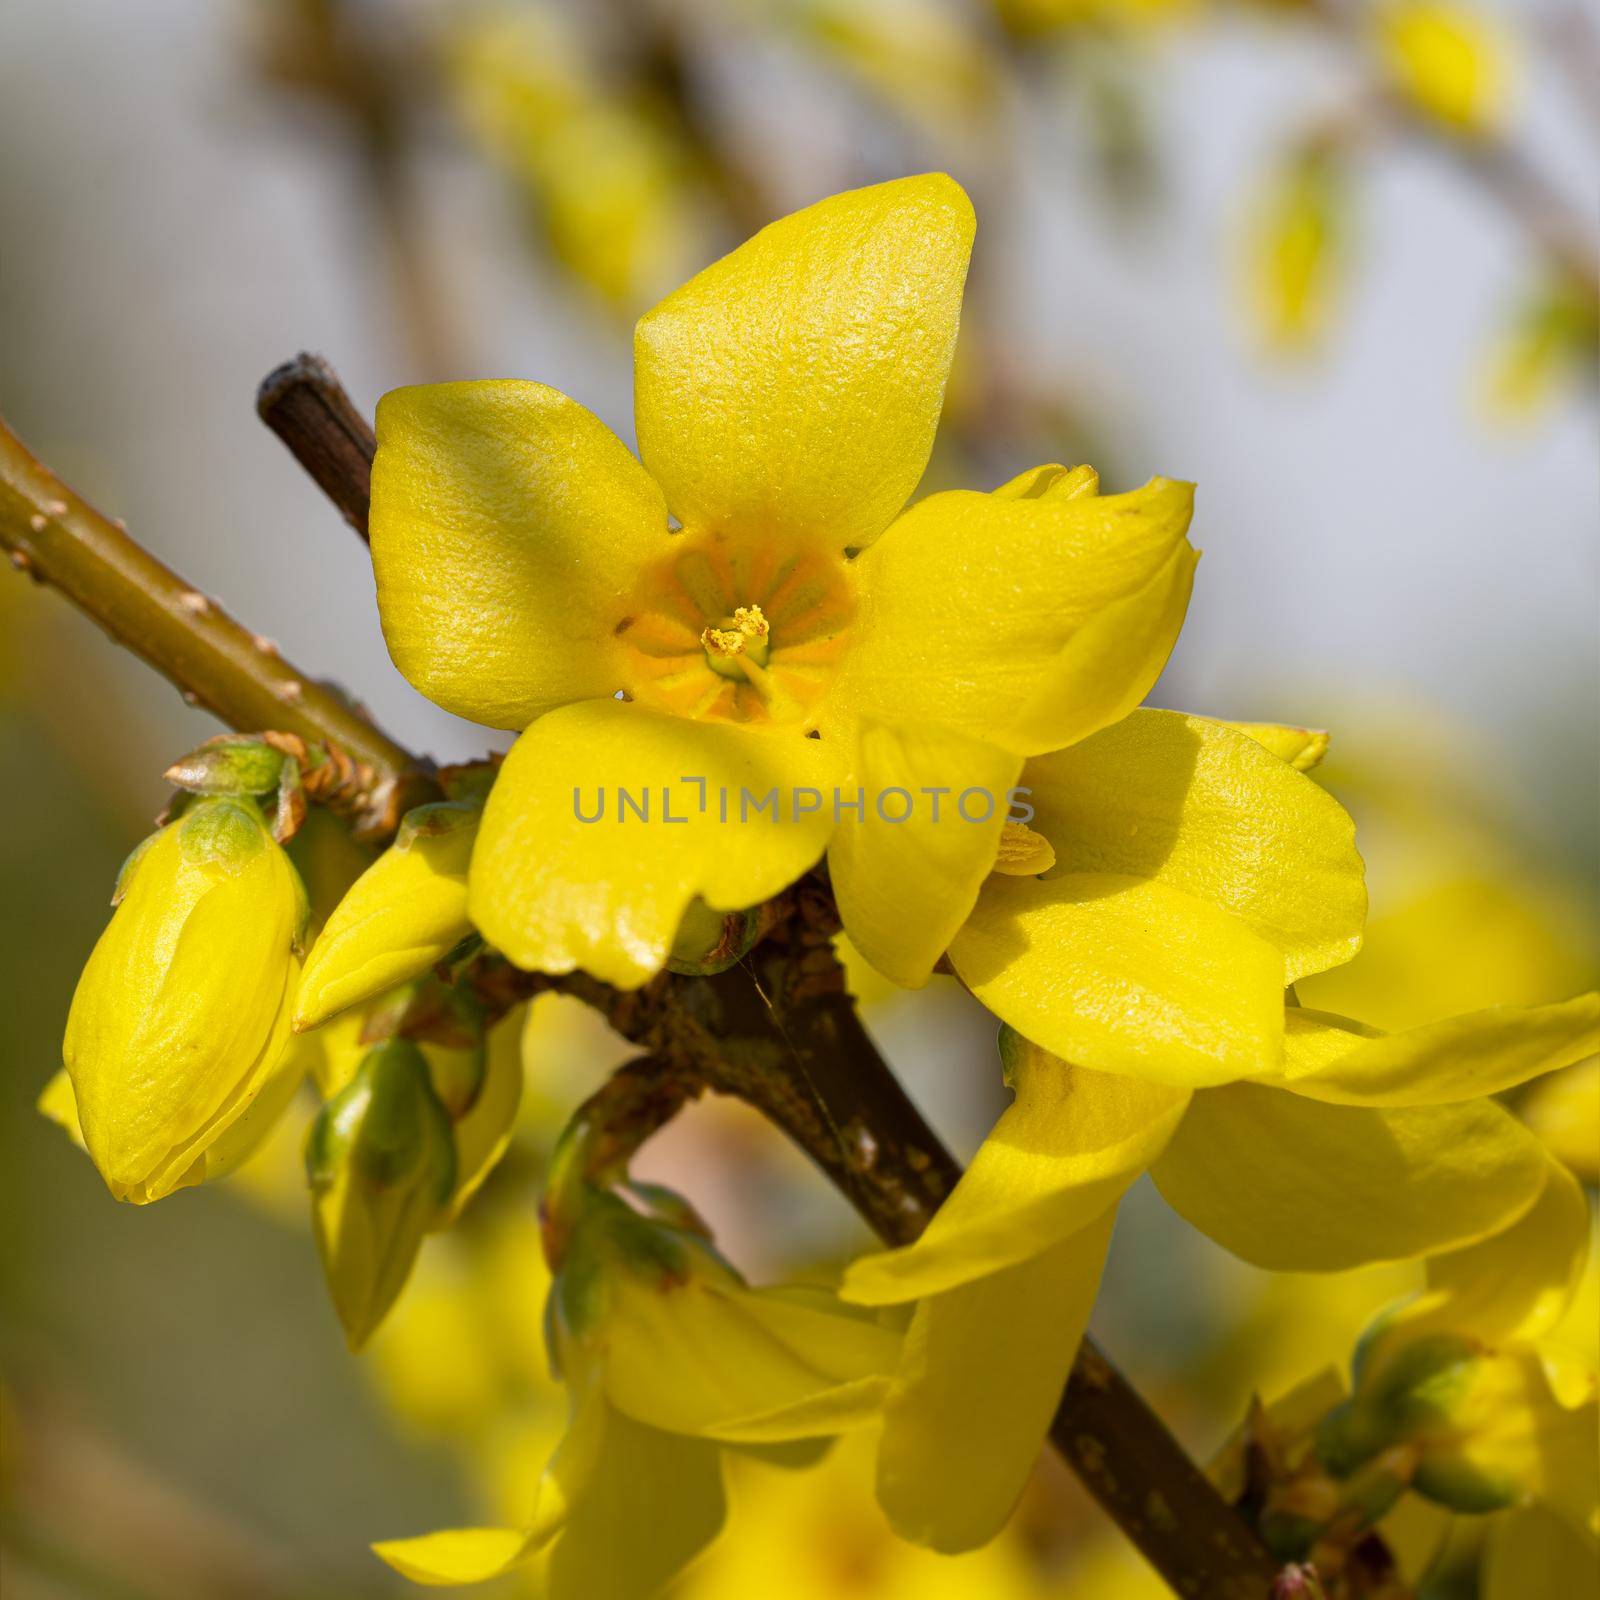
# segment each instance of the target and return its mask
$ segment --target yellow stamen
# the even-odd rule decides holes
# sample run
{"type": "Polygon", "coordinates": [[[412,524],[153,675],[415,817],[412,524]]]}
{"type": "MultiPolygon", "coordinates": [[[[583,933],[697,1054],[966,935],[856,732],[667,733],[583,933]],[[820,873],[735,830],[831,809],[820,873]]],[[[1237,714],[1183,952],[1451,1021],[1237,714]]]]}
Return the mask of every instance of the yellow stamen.
{"type": "Polygon", "coordinates": [[[1003,827],[993,871],[1006,875],[1031,876],[1041,874],[1055,865],[1056,857],[1052,846],[1044,836],[1023,824],[1007,821],[1003,827]]]}
{"type": "Polygon", "coordinates": [[[752,605],[747,607],[737,607],[733,614],[733,621],[741,633],[750,639],[764,639],[769,635],[770,625],[758,605],[752,605]]]}
{"type": "Polygon", "coordinates": [[[708,655],[724,659],[736,656],[743,652],[746,644],[746,634],[738,628],[721,628],[708,626],[701,632],[700,641],[708,655]]]}

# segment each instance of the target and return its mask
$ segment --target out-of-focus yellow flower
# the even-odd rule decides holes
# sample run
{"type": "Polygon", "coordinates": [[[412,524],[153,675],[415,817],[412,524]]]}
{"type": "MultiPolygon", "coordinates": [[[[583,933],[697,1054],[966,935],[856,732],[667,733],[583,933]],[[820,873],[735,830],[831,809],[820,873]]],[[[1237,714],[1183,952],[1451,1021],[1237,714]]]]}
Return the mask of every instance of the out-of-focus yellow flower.
{"type": "Polygon", "coordinates": [[[1395,89],[1417,109],[1454,133],[1475,136],[1494,131],[1504,122],[1512,98],[1512,42],[1505,30],[1479,8],[1434,0],[1387,0],[1372,11],[1375,50],[1395,89]]]}
{"type": "Polygon", "coordinates": [[[402,1291],[426,1233],[439,1223],[451,1198],[456,1169],[450,1117],[434,1092],[423,1053],[407,1040],[391,1040],[370,1049],[351,1082],[323,1106],[305,1147],[314,1229],[332,1297],[352,1351],[361,1349],[402,1291]]]}
{"type": "Polygon", "coordinates": [[[786,8],[786,17],[815,48],[838,62],[896,110],[937,136],[947,138],[960,131],[975,133],[982,115],[992,107],[998,87],[998,66],[966,11],[943,0],[881,0],[866,6],[850,0],[802,0],[798,6],[786,8]]]}
{"type": "Polygon", "coordinates": [[[1528,1127],[1546,1144],[1553,1154],[1588,1184],[1600,1183],[1600,1058],[1594,1058],[1544,1079],[1519,1101],[1516,1109],[1528,1127]]]}
{"type": "Polygon", "coordinates": [[[1388,1037],[1339,1019],[1289,1008],[1283,1070],[1271,1077],[1196,1091],[1069,1066],[1007,1029],[1002,1051],[1015,1099],[919,1242],[854,1263],[844,1282],[845,1297],[874,1305],[918,1301],[887,1414],[879,1471],[879,1497],[900,1533],[943,1550],[969,1549],[992,1536],[1009,1515],[1044,1437],[1095,1295],[1117,1203],[1134,1178],[1148,1168],[1165,1199],[1191,1223],[1243,1259],[1272,1270],[1330,1271],[1421,1256],[1495,1234],[1530,1208],[1545,1187],[1549,1159],[1531,1135],[1487,1094],[1591,1051],[1600,1022],[1600,995],[1522,1013],[1503,1008],[1388,1037]]]}
{"type": "Polygon", "coordinates": [[[1404,1029],[1493,1004],[1538,1005],[1588,986],[1600,957],[1594,913],[1570,882],[1517,844],[1516,820],[1497,804],[1487,777],[1496,763],[1462,731],[1425,706],[1401,714],[1368,711],[1346,719],[1362,727],[1361,739],[1338,746],[1324,771],[1325,781],[1355,815],[1377,909],[1367,922],[1362,951],[1352,962],[1302,979],[1296,989],[1304,1005],[1361,1017],[1387,1029],[1404,1029]]]}
{"type": "MultiPolygon", "coordinates": [[[[685,1600],[813,1600],[845,1600],[1044,1600],[1064,1593],[1038,1570],[1022,1538],[1002,1539],[962,1557],[939,1556],[894,1537],[872,1502],[873,1460],[871,1435],[853,1434],[838,1440],[823,1461],[799,1473],[753,1457],[733,1456],[728,1460],[729,1520],[724,1533],[673,1592],[685,1600]]],[[[1088,1587],[1079,1592],[1096,1600],[1111,1600],[1111,1591],[1088,1587]]]]}
{"type": "Polygon", "coordinates": [[[488,800],[470,874],[469,911],[482,934],[518,966],[557,973],[580,968],[629,988],[661,967],[692,900],[733,911],[768,899],[812,866],[839,831],[840,802],[860,785],[879,802],[895,787],[978,794],[989,808],[938,836],[908,879],[901,857],[856,850],[829,863],[848,927],[871,908],[881,928],[871,958],[930,969],[936,956],[923,903],[953,932],[993,863],[1008,788],[1026,756],[1074,743],[1132,711],[1157,677],[1183,619],[1196,555],[1187,542],[1192,488],[1161,478],[1132,493],[1101,497],[1093,472],[1046,468],[995,494],[935,494],[896,518],[928,461],[953,346],[974,222],[968,199],[947,176],[923,175],[836,196],[773,224],[660,303],[636,329],[636,414],[645,470],[593,415],[535,383],[466,383],[396,390],[379,404],[371,534],[385,636],[400,670],[435,701],[481,723],[522,729],[488,800]],[[620,791],[656,802],[655,824],[628,814],[620,791]],[[894,910],[915,886],[917,909],[894,910]]]}
{"type": "Polygon", "coordinates": [[[546,1241],[559,1259],[547,1316],[553,1355],[572,1398],[570,1427],[546,1469],[529,1527],[458,1529],[375,1546],[385,1561],[421,1583],[476,1583],[537,1556],[550,1600],[578,1600],[602,1594],[624,1600],[652,1595],[718,1531],[724,1516],[721,1450],[829,1437],[873,1420],[899,1349],[899,1336],[818,1289],[751,1289],[684,1220],[684,1203],[662,1191],[633,1186],[634,1204],[584,1184],[565,1190],[557,1183],[546,1203],[546,1241]]]}
{"type": "Polygon", "coordinates": [[[473,931],[466,914],[467,872],[482,810],[474,804],[446,801],[415,808],[405,816],[393,845],[356,880],[329,916],[307,957],[295,1004],[294,1028],[304,1031],[424,974],[473,931]]]}
{"type": "Polygon", "coordinates": [[[272,1081],[284,1061],[306,911],[305,889],[253,801],[219,797],[199,799],[131,856],[119,880],[117,908],[83,970],[69,1015],[63,1052],[85,1145],[114,1196],[136,1203],[152,1201],[207,1175],[207,1152],[219,1144],[217,1170],[235,1163],[271,1125],[265,1110],[281,1110],[294,1084],[272,1081]]]}
{"type": "Polygon", "coordinates": [[[525,5],[512,10],[492,9],[468,21],[457,38],[451,66],[469,122],[523,189],[555,259],[617,312],[630,314],[671,283],[703,231],[695,198],[693,166],[681,142],[651,105],[610,90],[593,72],[567,20],[545,6],[525,5]]]}
{"type": "Polygon", "coordinates": [[[1244,245],[1245,288],[1251,320],[1270,349],[1292,355],[1315,349],[1325,336],[1344,279],[1348,240],[1348,183],[1337,150],[1320,148],[1296,152],[1269,174],[1254,199],[1247,218],[1244,245]]]}
{"type": "Polygon", "coordinates": [[[1514,424],[1528,422],[1547,411],[1562,395],[1584,382],[1594,384],[1600,339],[1600,306],[1590,286],[1553,281],[1529,296],[1490,351],[1482,378],[1482,404],[1491,421],[1514,424]]]}
{"type": "MultiPolygon", "coordinates": [[[[487,1218],[443,1235],[422,1254],[407,1290],[371,1343],[364,1368],[391,1410],[409,1427],[429,1437],[450,1440],[461,1446],[468,1462],[489,1444],[502,1423],[519,1417],[558,1429],[565,1398],[550,1373],[540,1325],[551,1278],[541,1252],[537,1220],[531,1206],[496,1208],[487,1218]]],[[[516,1487],[516,1510],[521,1509],[527,1479],[516,1487]]]]}

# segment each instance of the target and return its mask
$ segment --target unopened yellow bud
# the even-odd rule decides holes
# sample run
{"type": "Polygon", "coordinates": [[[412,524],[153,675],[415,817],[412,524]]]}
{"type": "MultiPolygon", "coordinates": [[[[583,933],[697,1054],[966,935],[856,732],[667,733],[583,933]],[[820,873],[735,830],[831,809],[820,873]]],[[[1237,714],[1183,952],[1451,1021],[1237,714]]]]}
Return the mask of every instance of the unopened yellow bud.
{"type": "Polygon", "coordinates": [[[312,1126],[306,1149],[307,1172],[312,1194],[313,1223],[328,1285],[351,1350],[360,1350],[404,1289],[425,1234],[437,1224],[451,1195],[456,1169],[450,1118],[433,1091],[426,1062],[415,1044],[393,1039],[370,1050],[349,1085],[328,1101],[312,1126]]]}
{"type": "Polygon", "coordinates": [[[409,811],[394,845],[359,877],[329,917],[306,962],[293,1021],[297,1031],[315,1027],[335,1015],[423,975],[473,931],[467,916],[467,872],[481,811],[478,807],[458,802],[441,802],[409,811]]]}
{"type": "MultiPolygon", "coordinates": [[[[251,1136],[268,1120],[263,1095],[284,1061],[305,913],[304,890],[254,801],[232,797],[201,799],[134,853],[119,882],[120,903],[84,968],[69,1014],[63,1053],[85,1146],[115,1197],[144,1204],[207,1175],[206,1157],[213,1148],[236,1165],[243,1134],[230,1140],[230,1131],[253,1111],[251,1136]]],[[[293,1088],[276,1098],[280,1110],[293,1088]]]]}

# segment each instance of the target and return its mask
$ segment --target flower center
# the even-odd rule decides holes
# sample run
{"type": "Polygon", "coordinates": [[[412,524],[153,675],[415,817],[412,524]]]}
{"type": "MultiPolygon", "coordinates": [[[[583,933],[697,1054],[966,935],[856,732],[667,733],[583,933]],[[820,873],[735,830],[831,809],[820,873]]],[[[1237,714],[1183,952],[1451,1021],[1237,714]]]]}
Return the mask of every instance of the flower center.
{"type": "Polygon", "coordinates": [[[733,681],[754,681],[747,670],[750,665],[762,670],[767,666],[770,654],[770,626],[759,606],[739,607],[718,626],[706,626],[699,637],[708,663],[713,672],[733,681]]]}
{"type": "Polygon", "coordinates": [[[635,699],[679,715],[741,722],[809,725],[843,655],[854,606],[847,567],[841,558],[811,546],[782,547],[769,539],[686,533],[675,537],[670,555],[645,573],[616,632],[624,647],[624,687],[635,699]]]}

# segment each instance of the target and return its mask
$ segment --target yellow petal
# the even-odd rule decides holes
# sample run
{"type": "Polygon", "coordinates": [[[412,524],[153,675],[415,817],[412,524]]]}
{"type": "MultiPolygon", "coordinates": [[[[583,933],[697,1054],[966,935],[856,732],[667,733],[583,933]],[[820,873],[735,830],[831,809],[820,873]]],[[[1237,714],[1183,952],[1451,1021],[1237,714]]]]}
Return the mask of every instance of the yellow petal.
{"type": "Polygon", "coordinates": [[[1434,1105],[1499,1093],[1533,1077],[1579,1062],[1600,1047],[1600,994],[1592,993],[1542,1007],[1496,1007],[1385,1035],[1342,1017],[1291,1007],[1286,1014],[1285,1085],[1299,1094],[1338,1104],[1434,1105]]]}
{"type": "Polygon", "coordinates": [[[451,1227],[503,1156],[511,1143],[524,1086],[521,1034],[525,1013],[521,1009],[492,1028],[485,1046],[487,1057],[483,1082],[468,1112],[455,1122],[456,1173],[455,1188],[440,1228],[451,1227]]]}
{"type": "Polygon", "coordinates": [[[879,1457],[878,1498],[897,1534],[949,1554],[974,1548],[994,1537],[1006,1523],[1027,1480],[1058,1404],[1093,1304],[1112,1230],[1113,1212],[1109,1210],[1086,1228],[1033,1258],[920,1302],[908,1333],[905,1358],[888,1403],[879,1457]]]}
{"type": "Polygon", "coordinates": [[[844,925],[859,952],[887,977],[906,987],[920,987],[966,917],[993,865],[1008,811],[1008,793],[1022,765],[1018,758],[987,744],[933,725],[888,725],[870,721],[861,728],[847,800],[861,789],[861,815],[843,813],[828,850],[829,872],[844,925]]]}
{"type": "Polygon", "coordinates": [[[733,529],[784,542],[815,538],[835,550],[866,544],[887,526],[918,483],[931,449],[955,341],[974,220],[968,198],[950,178],[931,173],[837,195],[772,224],[680,288],[639,321],[635,339],[636,421],[641,454],[679,520],[692,529],[733,529]]]}
{"type": "Polygon", "coordinates": [[[1022,777],[1036,812],[1032,826],[1047,837],[1056,850],[1056,873],[1115,873],[1159,880],[1229,912],[1284,954],[1286,983],[1350,959],[1359,949],[1367,899],[1351,818],[1326,792],[1241,732],[1211,720],[1158,710],[1141,710],[1075,746],[1028,762],[1022,777]]]}
{"type": "Polygon", "coordinates": [[[1116,721],[1138,706],[1163,668],[1185,614],[1196,555],[1185,540],[1192,509],[1192,486],[1159,478],[1129,494],[1010,497],[959,491],[929,496],[901,517],[887,536],[854,564],[863,595],[856,642],[830,695],[829,714],[940,722],[1023,755],[1055,750],[1116,721]]]}
{"type": "Polygon", "coordinates": [[[403,1576],[416,1583],[429,1586],[453,1586],[480,1583],[505,1573],[533,1553],[528,1536],[523,1530],[511,1528],[479,1527],[441,1530],[424,1536],[374,1543],[373,1552],[403,1576]]]}
{"type": "Polygon", "coordinates": [[[608,699],[568,707],[541,718],[520,737],[501,769],[485,811],[470,875],[469,914],[486,939],[520,967],[559,974],[578,968],[623,987],[635,987],[660,970],[690,901],[697,895],[718,911],[755,905],[795,880],[820,857],[833,828],[832,787],[837,775],[832,747],[794,732],[758,732],[733,724],[691,721],[608,699]],[[758,809],[770,792],[776,802],[758,809]]]}
{"type": "Polygon", "coordinates": [[[1163,1197],[1193,1225],[1245,1260],[1274,1271],[1336,1271],[1377,1262],[1403,1260],[1467,1244],[1508,1226],[1536,1200],[1544,1185],[1545,1156],[1537,1142],[1504,1109],[1485,1099],[1447,1106],[1388,1109],[1323,1105],[1269,1086],[1240,1083],[1200,1093],[1152,1173],[1163,1197]]]}
{"type": "Polygon", "coordinates": [[[1223,724],[1254,739],[1273,754],[1299,771],[1310,771],[1320,764],[1329,747],[1330,737],[1327,731],[1290,725],[1254,722],[1230,722],[1223,724]]]}
{"type": "Polygon", "coordinates": [[[1558,1325],[1575,1295],[1589,1252],[1589,1207],[1581,1185],[1556,1159],[1547,1159],[1545,1185],[1534,1205],[1508,1228],[1473,1245],[1433,1257],[1427,1264],[1427,1291],[1396,1317],[1412,1335],[1423,1328],[1470,1334],[1492,1345],[1539,1339],[1558,1325]]]}
{"type": "Polygon", "coordinates": [[[1600,1057],[1594,1057],[1553,1075],[1536,1085],[1517,1105],[1518,1113],[1526,1124],[1562,1162],[1588,1184],[1600,1183],[1600,1057]]]}
{"type": "Polygon", "coordinates": [[[587,410],[556,391],[527,381],[449,383],[396,390],[381,399],[377,413],[378,448],[372,475],[371,544],[384,635],[396,665],[415,687],[445,709],[487,726],[521,729],[542,711],[578,699],[612,694],[620,685],[612,638],[643,562],[666,550],[667,522],[661,494],[624,445],[587,410]]]}
{"type": "Polygon", "coordinates": [[[1005,499],[1070,499],[1099,493],[1099,477],[1094,468],[1084,465],[1068,468],[1056,462],[1027,470],[992,491],[994,496],[1005,499]]]}
{"type": "Polygon", "coordinates": [[[571,1490],[563,1525],[550,1543],[544,1570],[548,1600],[650,1600],[720,1532],[726,1510],[718,1445],[647,1427],[606,1405],[604,1429],[595,1458],[584,1480],[571,1490]]]}
{"type": "Polygon", "coordinates": [[[847,1272],[842,1289],[845,1299],[881,1305],[938,1293],[1037,1255],[1103,1214],[1159,1154],[1174,1131],[1190,1098],[1188,1091],[1073,1067],[1004,1029],[1001,1046],[1016,1099],[995,1124],[956,1187],[917,1242],[856,1261],[847,1272]]]}
{"type": "Polygon", "coordinates": [[[65,1068],[60,1068],[48,1081],[36,1100],[36,1109],[65,1132],[74,1144],[86,1151],[87,1147],[84,1141],[71,1079],[65,1068]]]}
{"type": "Polygon", "coordinates": [[[429,1535],[374,1544],[371,1548],[388,1564],[415,1582],[439,1586],[478,1583],[497,1576],[536,1555],[564,1530],[576,1504],[593,1484],[604,1450],[618,1420],[593,1381],[581,1374],[571,1385],[569,1423],[540,1478],[533,1515],[527,1528],[474,1528],[445,1530],[429,1535]]]}
{"type": "Polygon", "coordinates": [[[1281,954],[1232,916],[1163,882],[1106,874],[1078,873],[1044,881],[998,876],[987,881],[971,917],[950,946],[950,958],[962,980],[992,1013],[1043,1048],[1076,1064],[1177,1086],[1195,1087],[1274,1070],[1280,1058],[1283,1019],[1281,954]]]}
{"type": "Polygon", "coordinates": [[[399,839],[360,876],[336,906],[308,955],[297,992],[294,1024],[297,1030],[316,1027],[335,1015],[426,973],[472,930],[466,914],[467,873],[477,829],[478,811],[444,803],[420,807],[409,813],[399,839]]]}
{"type": "Polygon", "coordinates": [[[755,1443],[815,1436],[872,1419],[900,1353],[900,1335],[828,1297],[813,1298],[745,1287],[730,1273],[724,1283],[697,1274],[661,1285],[629,1275],[614,1286],[615,1310],[606,1328],[605,1390],[613,1406],[637,1420],[676,1433],[755,1443]]]}

